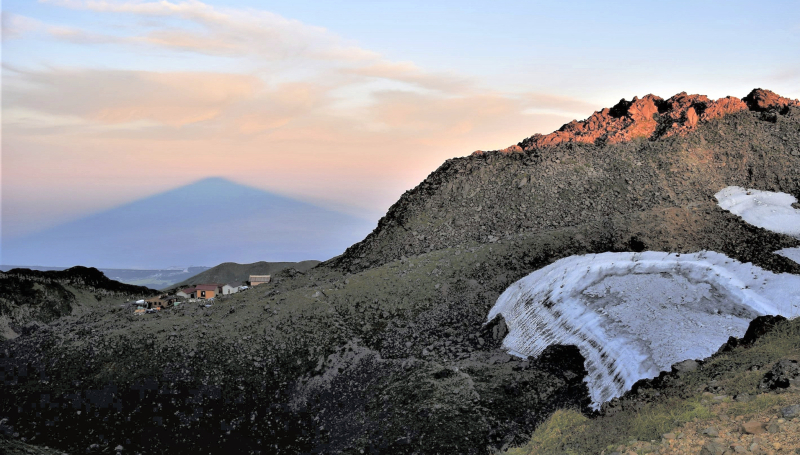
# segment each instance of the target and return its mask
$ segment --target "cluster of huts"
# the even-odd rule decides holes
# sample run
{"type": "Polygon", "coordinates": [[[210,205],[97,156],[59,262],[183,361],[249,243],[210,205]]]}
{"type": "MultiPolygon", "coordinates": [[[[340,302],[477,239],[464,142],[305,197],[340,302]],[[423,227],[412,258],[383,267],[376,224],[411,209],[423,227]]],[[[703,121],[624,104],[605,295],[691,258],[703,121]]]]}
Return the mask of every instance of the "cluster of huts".
{"type": "Polygon", "coordinates": [[[250,279],[244,283],[240,282],[226,283],[227,284],[213,283],[201,284],[179,290],[172,295],[165,294],[158,296],[127,303],[133,309],[135,314],[140,314],[156,312],[170,307],[177,306],[187,301],[191,302],[199,300],[209,301],[220,295],[228,295],[236,293],[261,284],[269,283],[271,278],[270,275],[250,275],[250,279]]]}

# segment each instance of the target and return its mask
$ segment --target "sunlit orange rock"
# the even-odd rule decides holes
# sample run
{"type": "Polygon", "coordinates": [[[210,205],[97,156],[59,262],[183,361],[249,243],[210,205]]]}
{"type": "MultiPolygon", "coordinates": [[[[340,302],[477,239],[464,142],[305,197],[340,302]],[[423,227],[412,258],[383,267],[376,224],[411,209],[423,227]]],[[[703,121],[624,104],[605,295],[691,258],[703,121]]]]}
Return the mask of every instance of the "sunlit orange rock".
{"type": "Polygon", "coordinates": [[[594,113],[588,118],[582,121],[575,120],[562,126],[559,130],[546,135],[536,134],[515,145],[499,151],[506,153],[518,152],[552,146],[564,143],[618,143],[638,138],[654,139],[687,134],[699,125],[722,116],[746,110],[761,111],[772,109],[784,109],[788,106],[800,106],[800,102],[780,96],[768,90],[755,89],[743,99],[728,97],[712,100],[705,95],[689,94],[682,92],[666,100],[654,95],[649,94],[641,98],[635,97],[630,101],[624,99],[611,108],[605,108],[594,113]]]}

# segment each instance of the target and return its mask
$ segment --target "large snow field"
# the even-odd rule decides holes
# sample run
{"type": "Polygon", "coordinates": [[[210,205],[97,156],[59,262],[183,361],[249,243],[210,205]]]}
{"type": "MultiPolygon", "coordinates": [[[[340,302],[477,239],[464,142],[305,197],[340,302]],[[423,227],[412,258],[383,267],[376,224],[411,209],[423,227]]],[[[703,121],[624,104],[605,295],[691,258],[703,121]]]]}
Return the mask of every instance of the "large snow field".
{"type": "Polygon", "coordinates": [[[550,344],[576,345],[586,359],[587,382],[594,407],[623,393],[640,379],[654,377],[678,361],[708,357],[731,336],[742,337],[751,320],[758,315],[779,314],[791,318],[800,314],[800,275],[775,274],[748,263],[741,263],[719,253],[674,254],[659,252],[638,253],[610,253],[568,257],[534,272],[511,285],[498,299],[488,316],[488,321],[501,313],[510,329],[502,345],[511,353],[521,357],[538,356],[550,344]]]}
{"type": "Polygon", "coordinates": [[[789,235],[800,238],[800,211],[791,206],[798,201],[795,197],[786,193],[764,191],[752,189],[747,189],[735,186],[729,186],[715,194],[719,206],[741,217],[748,223],[778,233],[789,235]]]}
{"type": "MultiPolygon", "coordinates": [[[[748,263],[742,263],[716,252],[702,252],[683,255],[649,251],[641,253],[606,253],[565,258],[532,273],[513,284],[500,296],[488,316],[488,321],[501,313],[510,329],[502,345],[511,353],[522,357],[537,356],[550,344],[575,344],[586,359],[587,382],[594,407],[622,394],[640,379],[654,377],[679,361],[709,357],[729,336],[742,337],[751,320],[759,315],[782,315],[790,319],[800,315],[800,275],[775,274],[748,263]]],[[[730,186],[715,194],[720,207],[739,216],[748,223],[776,232],[800,238],[800,211],[791,206],[797,200],[791,195],[730,186]]],[[[800,263],[800,248],[787,248],[774,252],[800,263]]]]}

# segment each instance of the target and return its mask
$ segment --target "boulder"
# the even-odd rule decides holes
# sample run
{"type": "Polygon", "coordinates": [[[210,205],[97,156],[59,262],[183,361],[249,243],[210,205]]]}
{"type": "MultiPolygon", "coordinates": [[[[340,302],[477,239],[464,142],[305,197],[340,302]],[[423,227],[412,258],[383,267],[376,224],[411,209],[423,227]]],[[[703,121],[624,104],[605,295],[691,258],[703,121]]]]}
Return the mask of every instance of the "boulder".
{"type": "Polygon", "coordinates": [[[785,389],[791,386],[796,386],[800,385],[800,365],[796,360],[784,359],[777,362],[770,371],[765,374],[758,386],[763,390],[768,390],[785,389]]]}
{"type": "Polygon", "coordinates": [[[707,441],[703,446],[700,451],[700,455],[721,455],[725,453],[726,449],[725,445],[720,442],[716,441],[707,441]]]}
{"type": "Polygon", "coordinates": [[[682,373],[691,372],[697,370],[699,366],[699,361],[689,359],[672,365],[672,373],[682,373]]]}
{"type": "Polygon", "coordinates": [[[763,423],[755,420],[750,421],[746,422],[741,425],[741,432],[747,434],[751,434],[755,435],[764,433],[766,431],[765,427],[763,423]]]}
{"type": "Polygon", "coordinates": [[[800,416],[800,404],[793,405],[781,408],[780,412],[782,417],[788,419],[794,418],[800,416]]]}

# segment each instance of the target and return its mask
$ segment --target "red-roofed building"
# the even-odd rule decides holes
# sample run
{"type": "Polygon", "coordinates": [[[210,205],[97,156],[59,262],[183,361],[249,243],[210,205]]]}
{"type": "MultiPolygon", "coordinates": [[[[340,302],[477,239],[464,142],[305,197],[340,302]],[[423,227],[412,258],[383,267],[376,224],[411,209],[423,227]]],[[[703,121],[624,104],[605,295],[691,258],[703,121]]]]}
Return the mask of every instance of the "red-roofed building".
{"type": "Polygon", "coordinates": [[[187,298],[190,298],[196,289],[195,287],[189,287],[191,288],[186,288],[176,292],[176,296],[187,298]]]}

